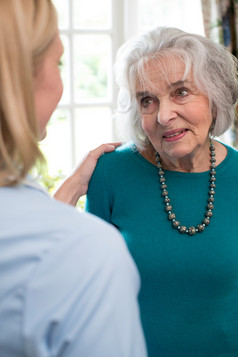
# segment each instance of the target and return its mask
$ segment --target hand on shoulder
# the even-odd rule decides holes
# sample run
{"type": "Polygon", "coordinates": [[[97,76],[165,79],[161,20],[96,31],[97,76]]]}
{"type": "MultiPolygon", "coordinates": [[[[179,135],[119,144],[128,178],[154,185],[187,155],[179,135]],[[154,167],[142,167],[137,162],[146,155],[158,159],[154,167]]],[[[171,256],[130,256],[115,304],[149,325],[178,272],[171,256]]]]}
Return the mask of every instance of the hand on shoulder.
{"type": "Polygon", "coordinates": [[[95,168],[98,160],[101,155],[105,153],[114,151],[117,147],[121,145],[120,141],[119,142],[111,143],[103,144],[99,146],[95,149],[90,151],[80,163],[76,167],[73,171],[71,175],[67,178],[55,193],[54,196],[56,199],[72,205],[75,207],[79,198],[87,193],[88,185],[95,168]]]}

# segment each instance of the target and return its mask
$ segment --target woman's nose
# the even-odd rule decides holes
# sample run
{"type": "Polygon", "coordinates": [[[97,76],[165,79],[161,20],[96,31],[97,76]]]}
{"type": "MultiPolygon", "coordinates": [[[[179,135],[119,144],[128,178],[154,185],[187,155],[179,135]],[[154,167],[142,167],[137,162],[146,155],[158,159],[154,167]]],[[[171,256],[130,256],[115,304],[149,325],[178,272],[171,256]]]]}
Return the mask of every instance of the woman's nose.
{"type": "Polygon", "coordinates": [[[157,122],[163,126],[167,126],[170,122],[170,121],[178,117],[176,110],[176,104],[171,102],[170,100],[160,100],[160,104],[159,109],[157,116],[157,122]]]}

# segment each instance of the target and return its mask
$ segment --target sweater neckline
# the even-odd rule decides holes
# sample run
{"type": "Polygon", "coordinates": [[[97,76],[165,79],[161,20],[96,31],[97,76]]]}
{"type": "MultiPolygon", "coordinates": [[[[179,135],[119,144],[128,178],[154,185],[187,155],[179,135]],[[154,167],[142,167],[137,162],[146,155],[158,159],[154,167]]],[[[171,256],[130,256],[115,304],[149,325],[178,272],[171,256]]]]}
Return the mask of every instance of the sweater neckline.
{"type": "MultiPolygon", "coordinates": [[[[223,172],[226,168],[232,158],[234,154],[235,149],[223,143],[221,143],[227,150],[227,154],[223,161],[218,165],[216,167],[216,172],[219,174],[223,172]]],[[[168,170],[164,170],[168,174],[172,176],[180,176],[193,177],[197,176],[201,177],[202,175],[206,175],[210,171],[209,170],[202,172],[192,172],[190,173],[178,171],[168,170]]],[[[135,152],[137,158],[142,164],[147,166],[147,167],[156,171],[158,170],[156,165],[144,158],[137,148],[135,144],[132,144],[132,151],[135,152]]]]}

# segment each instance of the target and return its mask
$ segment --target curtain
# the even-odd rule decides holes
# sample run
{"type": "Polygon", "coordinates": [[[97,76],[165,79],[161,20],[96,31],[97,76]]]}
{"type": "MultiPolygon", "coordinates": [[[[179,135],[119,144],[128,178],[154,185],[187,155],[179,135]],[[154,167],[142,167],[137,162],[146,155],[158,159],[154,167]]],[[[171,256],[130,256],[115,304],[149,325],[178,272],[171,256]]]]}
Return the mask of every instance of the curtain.
{"type": "MultiPolygon", "coordinates": [[[[238,0],[201,0],[204,26],[205,35],[212,40],[219,43],[223,44],[227,49],[229,51],[236,56],[238,56],[238,0]]],[[[238,106],[236,109],[236,115],[232,129],[233,134],[232,137],[233,140],[232,145],[238,149],[238,106]]]]}
{"type": "Polygon", "coordinates": [[[238,55],[238,0],[201,0],[202,4],[202,8],[204,24],[205,35],[214,41],[225,45],[226,48],[236,56],[238,55]]]}

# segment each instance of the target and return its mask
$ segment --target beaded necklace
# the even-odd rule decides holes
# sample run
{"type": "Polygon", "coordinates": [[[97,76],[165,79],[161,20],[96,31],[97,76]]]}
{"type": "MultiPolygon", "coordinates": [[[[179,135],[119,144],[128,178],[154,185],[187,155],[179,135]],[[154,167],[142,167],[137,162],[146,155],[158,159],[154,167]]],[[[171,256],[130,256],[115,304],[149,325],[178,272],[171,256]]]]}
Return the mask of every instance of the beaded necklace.
{"type": "Polygon", "coordinates": [[[172,223],[172,227],[176,229],[183,234],[187,234],[191,236],[196,234],[198,232],[200,233],[204,231],[205,227],[209,225],[211,217],[213,216],[212,209],[213,211],[214,207],[215,184],[216,179],[215,176],[216,175],[215,166],[216,159],[215,158],[215,147],[210,139],[210,164],[211,162],[210,169],[210,180],[209,191],[208,193],[209,197],[207,201],[208,203],[206,207],[207,209],[205,217],[200,225],[199,223],[196,227],[192,226],[188,228],[185,226],[180,224],[172,210],[173,208],[170,202],[171,201],[168,195],[167,187],[166,183],[165,174],[162,167],[161,158],[158,152],[155,153],[156,161],[158,169],[158,174],[160,178],[161,189],[162,193],[162,197],[164,198],[165,210],[167,212],[169,221],[173,222],[172,223]]]}

